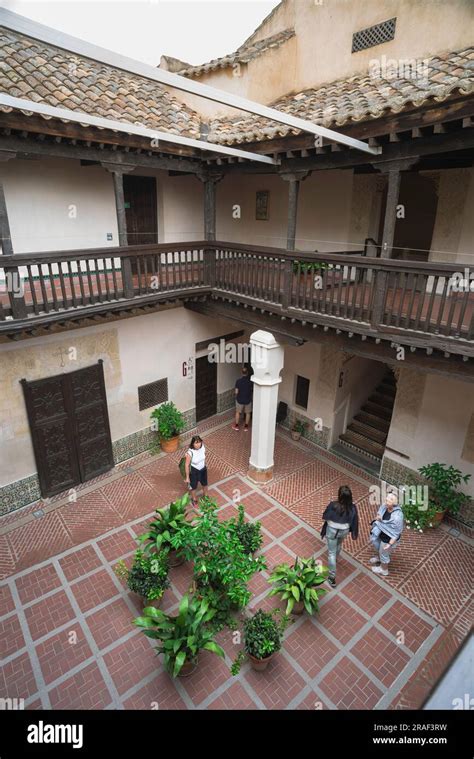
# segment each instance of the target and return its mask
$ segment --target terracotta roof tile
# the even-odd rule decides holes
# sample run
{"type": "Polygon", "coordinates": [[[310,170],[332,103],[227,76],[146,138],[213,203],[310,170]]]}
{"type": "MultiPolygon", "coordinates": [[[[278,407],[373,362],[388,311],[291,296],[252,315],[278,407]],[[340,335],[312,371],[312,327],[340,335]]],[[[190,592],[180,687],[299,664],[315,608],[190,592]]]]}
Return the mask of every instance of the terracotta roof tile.
{"type": "MultiPolygon", "coordinates": [[[[456,92],[466,95],[474,93],[474,47],[436,56],[430,59],[426,78],[415,79],[409,78],[386,79],[372,77],[369,73],[340,80],[284,97],[273,103],[271,107],[326,127],[341,127],[348,123],[379,118],[387,113],[397,113],[409,106],[420,107],[430,100],[441,102],[456,92]]],[[[220,118],[210,122],[209,141],[227,145],[256,141],[294,134],[299,134],[299,130],[260,117],[245,115],[234,119],[220,118]]]]}
{"type": "MultiPolygon", "coordinates": [[[[199,138],[201,117],[164,89],[159,83],[71,53],[2,27],[0,46],[0,90],[10,95],[109,118],[132,123],[140,123],[150,128],[194,138],[199,138]]],[[[12,111],[10,107],[2,106],[2,112],[12,111]]]]}
{"type": "Polygon", "coordinates": [[[246,63],[273,48],[279,47],[295,35],[294,29],[288,29],[258,41],[249,43],[243,45],[235,52],[227,55],[196,66],[187,66],[177,71],[178,74],[188,77],[198,77],[204,73],[221,68],[226,68],[234,65],[238,63],[246,63]]]}

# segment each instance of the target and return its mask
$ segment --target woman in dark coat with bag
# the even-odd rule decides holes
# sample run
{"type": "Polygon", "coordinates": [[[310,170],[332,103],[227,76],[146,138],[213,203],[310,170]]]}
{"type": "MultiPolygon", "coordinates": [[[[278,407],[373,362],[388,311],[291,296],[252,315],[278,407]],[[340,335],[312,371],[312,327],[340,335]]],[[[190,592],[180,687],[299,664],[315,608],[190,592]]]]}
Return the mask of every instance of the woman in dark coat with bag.
{"type": "Polygon", "coordinates": [[[336,567],[337,557],[340,553],[344,539],[350,532],[353,540],[356,540],[358,536],[358,514],[356,505],[353,502],[352,493],[349,487],[344,485],[339,488],[337,501],[330,502],[323,514],[324,525],[321,531],[321,538],[326,537],[328,549],[328,562],[329,572],[328,581],[332,587],[336,587],[336,567]]]}

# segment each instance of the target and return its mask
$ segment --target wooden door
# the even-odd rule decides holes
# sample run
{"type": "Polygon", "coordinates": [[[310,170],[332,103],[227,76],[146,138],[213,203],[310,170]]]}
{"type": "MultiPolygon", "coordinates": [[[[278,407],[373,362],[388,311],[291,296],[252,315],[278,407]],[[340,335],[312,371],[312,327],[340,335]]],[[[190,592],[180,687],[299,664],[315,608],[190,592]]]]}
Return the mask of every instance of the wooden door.
{"type": "Polygon", "coordinates": [[[30,382],[22,381],[42,497],[48,497],[73,487],[111,469],[114,465],[102,365],[102,361],[95,365],[69,373],[30,382]]]}
{"type": "Polygon", "coordinates": [[[157,204],[156,181],[154,177],[133,176],[135,175],[123,175],[125,208],[127,228],[128,245],[153,244],[158,242],[157,217],[157,204]]]}
{"type": "Polygon", "coordinates": [[[217,363],[208,361],[208,356],[204,356],[196,360],[196,377],[195,381],[196,403],[196,421],[198,422],[211,416],[217,413],[217,363]]]}

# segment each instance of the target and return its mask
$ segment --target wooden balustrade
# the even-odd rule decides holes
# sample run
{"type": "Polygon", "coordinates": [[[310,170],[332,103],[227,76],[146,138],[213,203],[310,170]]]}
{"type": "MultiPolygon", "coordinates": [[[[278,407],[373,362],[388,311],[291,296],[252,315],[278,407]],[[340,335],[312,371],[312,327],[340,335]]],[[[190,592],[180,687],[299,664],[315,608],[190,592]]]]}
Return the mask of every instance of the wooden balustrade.
{"type": "Polygon", "coordinates": [[[471,283],[458,274],[465,267],[461,264],[425,263],[367,257],[362,250],[337,253],[292,252],[280,249],[224,242],[193,242],[0,256],[0,283],[6,280],[9,286],[0,291],[0,323],[80,310],[91,311],[100,306],[152,297],[201,290],[232,294],[234,300],[268,306],[305,319],[335,323],[394,334],[472,340],[474,336],[474,293],[470,287],[471,283]],[[13,292],[12,282],[22,281],[22,291],[13,292]]]}

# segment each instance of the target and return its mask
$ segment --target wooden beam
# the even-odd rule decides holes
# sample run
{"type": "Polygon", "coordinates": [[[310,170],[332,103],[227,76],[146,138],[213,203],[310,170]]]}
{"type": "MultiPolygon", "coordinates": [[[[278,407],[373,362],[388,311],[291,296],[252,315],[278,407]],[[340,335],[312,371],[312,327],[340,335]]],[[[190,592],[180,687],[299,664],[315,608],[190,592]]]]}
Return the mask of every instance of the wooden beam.
{"type": "Polygon", "coordinates": [[[288,181],[288,211],[287,234],[287,250],[294,250],[295,246],[297,223],[298,200],[299,192],[300,182],[307,178],[309,172],[288,172],[279,174],[284,181],[288,181]]]}

